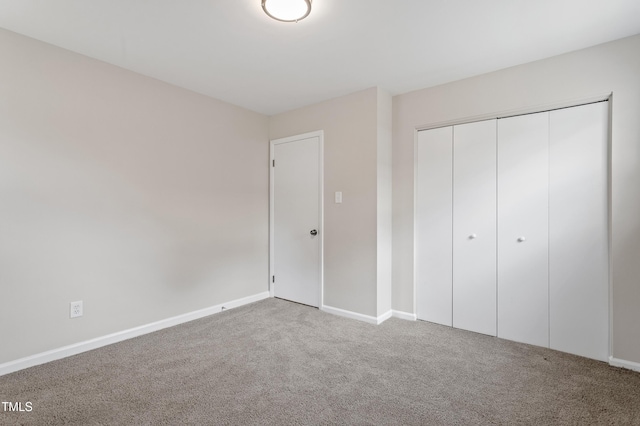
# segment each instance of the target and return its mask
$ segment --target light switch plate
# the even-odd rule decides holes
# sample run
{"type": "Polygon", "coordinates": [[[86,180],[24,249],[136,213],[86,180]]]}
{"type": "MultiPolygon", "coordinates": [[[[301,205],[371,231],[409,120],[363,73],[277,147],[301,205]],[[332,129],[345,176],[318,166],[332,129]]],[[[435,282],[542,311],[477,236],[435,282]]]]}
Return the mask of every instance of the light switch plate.
{"type": "Polygon", "coordinates": [[[342,203],[342,192],[340,191],[336,192],[335,193],[335,203],[337,204],[342,203]]]}

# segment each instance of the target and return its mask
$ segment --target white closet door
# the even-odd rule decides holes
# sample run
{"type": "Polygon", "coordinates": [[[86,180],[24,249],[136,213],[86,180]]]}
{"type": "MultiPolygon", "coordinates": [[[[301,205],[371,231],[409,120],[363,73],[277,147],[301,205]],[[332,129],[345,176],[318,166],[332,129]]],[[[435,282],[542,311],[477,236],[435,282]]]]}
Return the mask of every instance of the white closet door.
{"type": "Polygon", "coordinates": [[[453,176],[453,327],[496,336],[496,120],[491,120],[454,126],[453,176]]]}
{"type": "Polygon", "coordinates": [[[609,357],[608,276],[607,199],[607,162],[608,102],[558,110],[550,112],[550,333],[550,348],[605,361],[609,357]]]}
{"type": "Polygon", "coordinates": [[[548,113],[537,113],[498,120],[498,337],[541,346],[549,346],[548,300],[548,178],[549,166],[548,113]]]}
{"type": "Polygon", "coordinates": [[[416,173],[416,227],[415,231],[416,245],[416,263],[417,299],[416,303],[417,317],[424,320],[451,326],[452,322],[452,150],[452,127],[446,127],[418,132],[418,139],[416,173]]]}

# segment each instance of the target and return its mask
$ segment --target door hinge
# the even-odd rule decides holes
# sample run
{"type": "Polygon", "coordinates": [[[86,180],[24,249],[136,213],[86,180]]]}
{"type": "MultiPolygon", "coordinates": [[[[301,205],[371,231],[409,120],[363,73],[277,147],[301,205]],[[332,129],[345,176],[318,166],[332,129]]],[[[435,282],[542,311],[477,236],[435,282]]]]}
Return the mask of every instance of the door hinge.
{"type": "Polygon", "coordinates": [[[275,283],[275,275],[273,275],[272,278],[272,282],[275,283]]]}
{"type": "Polygon", "coordinates": [[[273,159],[272,162],[272,167],[275,167],[275,159],[273,159]]]}

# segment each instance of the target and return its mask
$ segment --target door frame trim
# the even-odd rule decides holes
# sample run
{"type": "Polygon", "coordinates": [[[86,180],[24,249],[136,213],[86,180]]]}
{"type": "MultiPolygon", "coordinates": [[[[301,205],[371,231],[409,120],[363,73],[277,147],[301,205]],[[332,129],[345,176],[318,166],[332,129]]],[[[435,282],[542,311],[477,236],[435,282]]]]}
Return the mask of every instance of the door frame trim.
{"type": "Polygon", "coordinates": [[[274,241],[275,216],[274,205],[274,197],[275,193],[274,180],[274,169],[273,165],[275,149],[276,144],[289,143],[305,139],[316,137],[318,138],[318,168],[319,172],[318,181],[318,194],[319,240],[319,275],[318,279],[319,283],[319,308],[323,306],[324,296],[324,134],[323,130],[319,130],[302,134],[270,140],[269,169],[269,264],[268,287],[270,297],[274,297],[274,291],[276,283],[272,282],[272,278],[275,274],[275,263],[274,254],[275,250],[274,241]]]}

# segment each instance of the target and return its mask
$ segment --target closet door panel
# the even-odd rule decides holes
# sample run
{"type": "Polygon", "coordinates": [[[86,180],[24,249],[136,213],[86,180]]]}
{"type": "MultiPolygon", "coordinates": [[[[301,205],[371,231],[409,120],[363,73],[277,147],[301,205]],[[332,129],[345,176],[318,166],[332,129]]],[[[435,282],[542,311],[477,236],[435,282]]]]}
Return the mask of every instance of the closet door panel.
{"type": "Polygon", "coordinates": [[[608,102],[593,104],[550,112],[550,316],[550,348],[604,361],[608,360],[609,352],[608,239],[607,234],[607,172],[608,102]]]}
{"type": "Polygon", "coordinates": [[[454,126],[453,173],[453,327],[496,336],[496,120],[491,120],[454,126]]]}
{"type": "Polygon", "coordinates": [[[418,138],[416,174],[416,220],[415,224],[416,252],[416,301],[417,317],[420,319],[450,326],[452,325],[452,172],[452,126],[418,132],[418,138]]]}
{"type": "Polygon", "coordinates": [[[508,339],[541,346],[549,346],[548,283],[548,176],[549,168],[548,113],[537,113],[498,120],[498,336],[508,339]]]}

